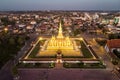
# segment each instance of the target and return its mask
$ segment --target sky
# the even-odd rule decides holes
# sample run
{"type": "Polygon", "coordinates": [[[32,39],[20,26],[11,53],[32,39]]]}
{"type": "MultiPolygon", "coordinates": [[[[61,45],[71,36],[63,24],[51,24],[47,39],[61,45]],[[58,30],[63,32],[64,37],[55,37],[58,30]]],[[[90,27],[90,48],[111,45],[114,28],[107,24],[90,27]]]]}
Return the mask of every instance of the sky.
{"type": "Polygon", "coordinates": [[[120,10],[120,0],[0,0],[0,11],[4,11],[15,10],[120,10]]]}

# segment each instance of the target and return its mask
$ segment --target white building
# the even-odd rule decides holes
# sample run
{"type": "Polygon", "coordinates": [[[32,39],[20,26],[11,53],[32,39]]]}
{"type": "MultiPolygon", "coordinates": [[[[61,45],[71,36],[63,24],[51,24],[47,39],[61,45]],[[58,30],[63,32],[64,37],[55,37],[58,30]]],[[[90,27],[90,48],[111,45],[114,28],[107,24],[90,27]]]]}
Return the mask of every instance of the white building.
{"type": "Polygon", "coordinates": [[[119,20],[118,23],[117,27],[118,26],[120,26],[120,16],[118,17],[114,17],[119,20]]]}

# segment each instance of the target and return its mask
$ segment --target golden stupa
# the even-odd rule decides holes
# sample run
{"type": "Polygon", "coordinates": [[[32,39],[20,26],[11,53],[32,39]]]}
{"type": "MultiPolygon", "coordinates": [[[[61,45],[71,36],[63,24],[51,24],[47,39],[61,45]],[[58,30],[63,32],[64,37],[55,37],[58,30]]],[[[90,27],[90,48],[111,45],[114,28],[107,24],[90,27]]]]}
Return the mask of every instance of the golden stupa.
{"type": "Polygon", "coordinates": [[[52,56],[56,55],[58,50],[61,50],[63,55],[66,56],[82,56],[82,55],[75,41],[73,40],[75,39],[72,39],[67,36],[68,37],[63,36],[63,34],[61,22],[59,24],[59,28],[58,35],[57,36],[53,36],[49,39],[47,39],[39,52],[37,56],[52,56]]]}
{"type": "Polygon", "coordinates": [[[57,49],[64,50],[73,50],[73,44],[69,37],[68,36],[66,37],[63,36],[62,27],[61,23],[60,21],[59,27],[59,31],[57,36],[55,37],[56,36],[52,36],[52,38],[48,41],[47,50],[59,50],[57,49]]]}

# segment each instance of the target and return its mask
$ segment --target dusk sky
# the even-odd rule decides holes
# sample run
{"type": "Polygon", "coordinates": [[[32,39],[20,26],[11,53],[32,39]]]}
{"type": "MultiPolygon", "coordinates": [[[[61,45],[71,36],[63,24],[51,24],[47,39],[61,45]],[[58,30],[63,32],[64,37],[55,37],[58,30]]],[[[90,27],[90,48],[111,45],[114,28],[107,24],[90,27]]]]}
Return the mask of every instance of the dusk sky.
{"type": "Polygon", "coordinates": [[[9,10],[120,10],[120,0],[0,0],[0,11],[9,10]]]}

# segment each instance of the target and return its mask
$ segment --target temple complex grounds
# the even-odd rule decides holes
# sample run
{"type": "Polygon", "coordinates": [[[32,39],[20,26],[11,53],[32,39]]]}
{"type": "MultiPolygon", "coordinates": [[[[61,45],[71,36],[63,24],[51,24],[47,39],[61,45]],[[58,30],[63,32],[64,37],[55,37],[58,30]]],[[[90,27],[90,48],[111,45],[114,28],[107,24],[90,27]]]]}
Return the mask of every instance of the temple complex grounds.
{"type": "Polygon", "coordinates": [[[99,58],[92,49],[90,45],[88,45],[87,41],[85,39],[81,38],[75,38],[74,41],[76,42],[76,46],[79,47],[79,51],[69,50],[60,50],[61,54],[61,57],[58,56],[59,50],[58,51],[52,50],[47,50],[41,51],[45,45],[46,41],[50,38],[39,38],[33,45],[30,50],[25,54],[27,55],[24,55],[20,61],[19,66],[19,67],[24,68],[22,67],[37,68],[53,68],[57,65],[54,64],[59,63],[57,64],[61,63],[62,65],[62,67],[67,68],[105,68],[105,66],[99,58]],[[59,59],[62,61],[57,61],[59,59]],[[34,66],[33,64],[34,62],[34,66]]]}
{"type": "Polygon", "coordinates": [[[58,50],[46,50],[44,49],[43,51],[43,46],[45,48],[47,45],[44,44],[47,42],[47,39],[39,40],[34,44],[32,45],[34,45],[28,53],[29,54],[25,55],[23,59],[28,59],[43,58],[51,58],[49,57],[53,58],[51,57],[56,58],[58,57],[56,57],[59,50],[60,50],[62,55],[62,58],[68,58],[66,57],[73,58],[86,58],[90,59],[88,58],[92,59],[96,59],[96,56],[90,51],[89,47],[90,46],[85,44],[87,44],[84,40],[83,38],[76,38],[75,40],[74,38],[75,44],[76,42],[75,47],[78,47],[78,50],[68,50],[70,49],[66,50],[68,49],[62,50],[58,49],[58,50]]]}
{"type": "Polygon", "coordinates": [[[43,37],[39,37],[32,45],[29,51],[22,57],[20,61],[20,65],[24,65],[22,67],[25,65],[30,65],[28,66],[26,67],[32,67],[37,66],[39,69],[39,67],[43,67],[44,69],[44,66],[50,68],[55,68],[53,67],[60,68],[91,68],[105,68],[104,64],[103,63],[96,54],[93,50],[91,46],[91,45],[88,44],[86,40],[81,37],[77,38],[69,38],[69,36],[63,36],[62,27],[62,25],[60,21],[58,35],[56,36],[52,36],[51,38],[43,37]]]}

